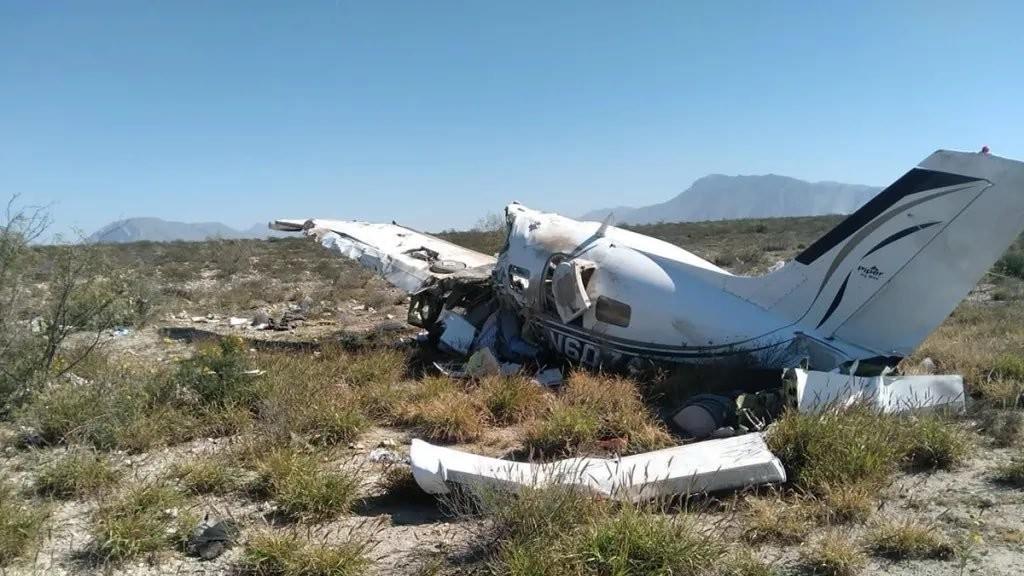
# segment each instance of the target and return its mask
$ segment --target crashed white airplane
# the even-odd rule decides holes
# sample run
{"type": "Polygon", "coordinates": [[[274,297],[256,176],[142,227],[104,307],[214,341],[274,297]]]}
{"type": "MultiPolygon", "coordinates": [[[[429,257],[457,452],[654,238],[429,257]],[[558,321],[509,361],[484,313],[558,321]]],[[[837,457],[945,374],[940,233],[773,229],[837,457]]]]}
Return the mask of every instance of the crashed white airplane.
{"type": "Polygon", "coordinates": [[[273,229],[306,232],[324,246],[379,272],[386,280],[412,294],[409,321],[437,333],[448,323],[468,324],[460,351],[493,346],[503,359],[530,356],[539,347],[588,366],[622,369],[640,364],[713,362],[743,355],[766,369],[806,365],[818,370],[876,374],[910,354],[954,309],[1024,228],[1024,163],[983,153],[935,152],[781,268],[759,277],[736,276],[679,247],[604,223],[579,221],[513,204],[506,207],[507,241],[495,258],[398,225],[328,220],[276,220],[273,229]]]}

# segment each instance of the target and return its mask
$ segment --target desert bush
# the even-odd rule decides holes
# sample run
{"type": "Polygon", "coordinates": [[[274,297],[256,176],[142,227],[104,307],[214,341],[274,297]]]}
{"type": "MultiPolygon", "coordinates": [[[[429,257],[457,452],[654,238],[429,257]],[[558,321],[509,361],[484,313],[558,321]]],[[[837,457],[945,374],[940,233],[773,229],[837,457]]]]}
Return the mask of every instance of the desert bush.
{"type": "Polygon", "coordinates": [[[824,576],[852,576],[860,571],[866,565],[866,557],[856,544],[854,539],[847,534],[834,531],[826,534],[808,546],[801,549],[799,555],[801,565],[812,574],[824,576]]]}
{"type": "Polygon", "coordinates": [[[747,541],[753,543],[769,542],[786,545],[801,543],[814,527],[815,511],[812,503],[802,500],[786,501],[778,497],[750,497],[745,500],[743,522],[743,538],[747,541]]]}
{"type": "Polygon", "coordinates": [[[111,463],[107,457],[86,449],[72,449],[41,468],[35,481],[35,491],[42,495],[65,499],[82,497],[94,495],[117,484],[120,478],[120,473],[111,463]]]}
{"type": "Polygon", "coordinates": [[[568,380],[558,398],[526,431],[525,442],[529,448],[552,455],[569,454],[594,447],[597,441],[618,438],[626,439],[627,453],[644,452],[673,445],[672,438],[643,401],[635,384],[627,379],[576,371],[568,380]]]}
{"type": "Polygon", "coordinates": [[[867,482],[848,484],[835,484],[825,487],[817,500],[817,519],[821,522],[832,524],[861,523],[867,520],[877,508],[876,500],[878,495],[876,487],[867,482]]]}
{"type": "Polygon", "coordinates": [[[495,376],[484,378],[480,383],[479,390],[480,396],[493,421],[503,425],[519,423],[536,415],[545,404],[547,399],[547,392],[530,379],[518,375],[513,376],[495,376]]]}
{"type": "Polygon", "coordinates": [[[429,441],[451,443],[466,442],[478,439],[483,433],[485,426],[482,410],[475,398],[465,393],[454,393],[417,401],[409,407],[406,422],[416,427],[422,436],[429,441]]]}
{"type": "Polygon", "coordinates": [[[294,533],[277,533],[265,532],[252,537],[246,544],[237,568],[240,574],[251,576],[358,576],[365,574],[371,563],[368,555],[372,548],[368,539],[352,536],[340,544],[316,544],[307,542],[294,533]]]}
{"type": "Polygon", "coordinates": [[[867,545],[873,554],[895,560],[910,559],[948,558],[953,555],[954,549],[950,542],[937,533],[937,529],[912,520],[886,520],[873,525],[866,536],[867,545]]]}
{"type": "Polygon", "coordinates": [[[1024,435],[1024,413],[1017,410],[985,410],[980,415],[979,420],[982,431],[993,439],[994,443],[1000,447],[1007,447],[1017,444],[1024,435]]]}
{"type": "Polygon", "coordinates": [[[209,404],[254,403],[258,397],[258,380],[248,373],[252,368],[252,363],[243,339],[236,337],[226,337],[215,342],[202,344],[193,356],[180,362],[173,378],[180,385],[194,390],[202,401],[209,404]]]}
{"type": "Polygon", "coordinates": [[[393,499],[407,502],[430,497],[417,485],[411,469],[408,465],[395,463],[387,466],[382,472],[378,480],[377,484],[383,494],[393,499]]]}
{"type": "Polygon", "coordinates": [[[94,247],[74,244],[36,248],[28,245],[46,229],[48,218],[43,210],[18,210],[12,200],[0,222],[0,416],[20,406],[34,388],[51,377],[58,377],[70,370],[96,346],[100,336],[98,331],[110,327],[117,319],[117,307],[130,298],[121,291],[126,285],[113,280],[116,276],[104,262],[100,251],[94,247]],[[73,358],[63,346],[70,336],[84,327],[98,330],[87,345],[77,347],[81,354],[73,358]],[[65,363],[56,369],[54,363],[62,348],[65,363]],[[46,285],[41,294],[34,294],[33,283],[46,285]]]}
{"type": "Polygon", "coordinates": [[[773,563],[766,562],[757,556],[753,551],[744,548],[736,550],[720,559],[717,564],[718,568],[715,573],[719,576],[777,576],[780,572],[773,563]]]}
{"type": "Polygon", "coordinates": [[[228,278],[246,273],[251,270],[252,247],[250,241],[242,240],[218,239],[207,243],[212,252],[212,264],[220,278],[228,278]]]}
{"type": "Polygon", "coordinates": [[[320,465],[315,457],[289,448],[278,448],[260,458],[257,464],[258,477],[252,487],[254,494],[274,500],[282,514],[291,519],[303,521],[320,521],[332,518],[348,510],[355,501],[360,487],[360,474],[353,470],[330,470],[320,465]]]}
{"type": "Polygon", "coordinates": [[[885,483],[900,466],[915,468],[947,468],[957,465],[965,458],[970,446],[965,434],[957,425],[936,414],[913,417],[886,415],[867,405],[858,405],[842,410],[832,410],[817,414],[789,411],[778,420],[767,438],[770,447],[786,466],[790,479],[798,486],[824,498],[841,486],[861,486],[861,490],[871,490],[885,483]]]}
{"type": "Polygon", "coordinates": [[[462,388],[455,380],[445,377],[430,376],[422,379],[418,386],[412,390],[407,404],[402,410],[401,419],[404,423],[415,427],[427,440],[441,442],[464,442],[474,440],[481,436],[485,427],[483,408],[475,397],[462,388]]]}
{"type": "Polygon", "coordinates": [[[156,373],[133,367],[120,367],[89,383],[66,381],[55,382],[34,393],[16,417],[21,424],[35,430],[42,439],[49,444],[82,443],[103,450],[119,448],[134,451],[142,451],[154,446],[177,442],[190,437],[196,421],[186,409],[188,403],[169,380],[156,373]]]}
{"type": "Polygon", "coordinates": [[[612,574],[627,576],[664,575],[695,576],[710,573],[724,552],[722,545],[710,535],[696,528],[686,515],[669,516],[651,513],[643,509],[627,506],[617,513],[601,518],[584,531],[577,552],[582,559],[584,573],[597,575],[612,574]]]}
{"type": "Polygon", "coordinates": [[[227,459],[210,456],[176,463],[170,468],[169,477],[176,480],[187,492],[195,494],[226,494],[242,486],[241,471],[232,467],[227,459]]]}
{"type": "Polygon", "coordinates": [[[1024,488],[1024,454],[1020,454],[1009,462],[998,466],[995,473],[995,480],[999,483],[1020,488],[1024,488]]]}
{"type": "Polygon", "coordinates": [[[21,501],[16,497],[14,488],[5,481],[0,480],[0,567],[5,566],[26,553],[37,543],[45,520],[49,514],[47,508],[21,501]]]}
{"type": "Polygon", "coordinates": [[[116,498],[102,503],[94,514],[92,532],[94,539],[92,554],[105,561],[118,561],[174,547],[182,546],[189,536],[197,519],[181,509],[185,503],[183,496],[168,485],[152,482],[147,482],[130,486],[116,498]]]}
{"type": "Polygon", "coordinates": [[[292,434],[306,434],[317,444],[332,445],[353,440],[370,423],[360,408],[358,400],[345,382],[343,365],[334,357],[320,358],[299,354],[282,353],[262,356],[259,363],[267,370],[263,380],[258,412],[262,431],[270,436],[287,440],[292,434]]]}
{"type": "Polygon", "coordinates": [[[406,355],[400,351],[384,348],[363,351],[340,358],[344,369],[344,377],[353,386],[360,387],[370,384],[393,383],[400,381],[406,371],[406,355]]]}
{"type": "Polygon", "coordinates": [[[913,469],[949,469],[961,464],[966,457],[971,445],[965,432],[954,423],[937,414],[930,414],[901,420],[899,425],[902,431],[900,438],[902,441],[903,463],[913,469]]]}

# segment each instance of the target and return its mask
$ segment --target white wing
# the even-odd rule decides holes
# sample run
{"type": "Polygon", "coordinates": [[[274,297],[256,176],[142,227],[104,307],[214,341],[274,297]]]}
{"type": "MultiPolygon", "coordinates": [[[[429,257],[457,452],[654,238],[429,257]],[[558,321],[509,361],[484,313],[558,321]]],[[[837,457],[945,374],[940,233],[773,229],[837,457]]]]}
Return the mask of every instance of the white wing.
{"type": "Polygon", "coordinates": [[[395,224],[385,224],[354,221],[324,220],[320,219],[298,220],[283,219],[270,222],[270,228],[285,231],[303,231],[305,235],[314,237],[323,246],[376,272],[393,285],[409,293],[415,293],[429,280],[442,278],[467,270],[487,275],[496,262],[495,257],[471,250],[433,236],[395,224]]]}

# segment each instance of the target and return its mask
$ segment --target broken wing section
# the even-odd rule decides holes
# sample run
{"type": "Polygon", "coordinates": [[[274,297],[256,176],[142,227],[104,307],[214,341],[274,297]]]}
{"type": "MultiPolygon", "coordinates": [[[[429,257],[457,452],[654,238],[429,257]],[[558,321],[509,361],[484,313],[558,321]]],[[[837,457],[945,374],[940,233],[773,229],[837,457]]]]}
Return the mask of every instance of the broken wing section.
{"type": "Polygon", "coordinates": [[[320,219],[300,220],[283,219],[270,222],[269,227],[275,230],[298,232],[314,237],[322,246],[333,252],[357,262],[364,267],[374,271],[391,284],[409,293],[415,293],[426,285],[468,271],[475,276],[489,275],[496,261],[495,257],[471,250],[432,236],[395,224],[385,224],[354,221],[324,220],[320,219]]]}

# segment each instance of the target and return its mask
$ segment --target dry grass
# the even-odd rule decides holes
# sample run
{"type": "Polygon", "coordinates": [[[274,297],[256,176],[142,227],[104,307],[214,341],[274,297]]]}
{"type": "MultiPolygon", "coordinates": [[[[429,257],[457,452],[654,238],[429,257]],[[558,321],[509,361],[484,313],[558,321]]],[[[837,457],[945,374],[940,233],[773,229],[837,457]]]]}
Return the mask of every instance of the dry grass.
{"type": "Polygon", "coordinates": [[[801,499],[787,501],[777,497],[749,497],[745,501],[742,523],[744,528],[743,537],[746,541],[753,543],[768,542],[785,545],[791,545],[803,542],[814,526],[814,507],[812,503],[801,499]]]}
{"type": "Polygon", "coordinates": [[[570,487],[552,487],[541,489],[523,489],[513,494],[492,492],[477,495],[471,510],[490,519],[487,538],[497,543],[489,552],[487,564],[493,573],[511,576],[573,575],[577,576],[670,574],[677,575],[702,575],[711,572],[725,551],[718,535],[698,528],[695,519],[686,514],[664,514],[659,509],[627,505],[617,506],[570,487]]]}
{"type": "Polygon", "coordinates": [[[79,498],[96,495],[116,485],[121,475],[107,457],[87,449],[73,449],[46,464],[40,471],[35,482],[35,491],[41,495],[64,499],[79,498]]]}
{"type": "Polygon", "coordinates": [[[895,560],[910,559],[926,559],[930,558],[945,559],[953,556],[954,549],[951,543],[941,535],[936,528],[909,520],[885,520],[874,525],[866,536],[867,545],[873,554],[895,560]]]}
{"type": "Polygon", "coordinates": [[[550,403],[549,408],[527,429],[524,440],[529,449],[552,456],[577,453],[581,451],[594,449],[600,440],[625,439],[627,453],[639,453],[669,446],[675,444],[664,426],[651,412],[644,402],[635,383],[623,378],[576,371],[567,381],[556,401],[550,403]]]}
{"type": "Polygon", "coordinates": [[[359,576],[365,574],[371,563],[368,556],[372,547],[365,538],[352,537],[338,544],[325,544],[309,542],[294,533],[280,533],[264,532],[251,537],[246,544],[237,568],[237,573],[250,576],[359,576]]]}
{"type": "Polygon", "coordinates": [[[1024,372],[1019,371],[1020,351],[1024,349],[1024,307],[1010,304],[982,305],[968,302],[961,304],[951,316],[934,332],[925,341],[912,356],[911,364],[926,357],[934,358],[942,372],[963,374],[969,391],[997,405],[1010,407],[1019,401],[1024,381],[1024,372]]]}
{"type": "Polygon", "coordinates": [[[766,562],[760,558],[751,550],[737,547],[734,551],[717,561],[718,568],[717,572],[718,576],[775,576],[780,573],[774,564],[766,562]]]}
{"type": "Polygon", "coordinates": [[[1024,453],[1023,453],[1012,459],[1009,463],[1003,464],[997,467],[994,478],[999,483],[1019,488],[1024,488],[1024,453]]]}
{"type": "Polygon", "coordinates": [[[312,442],[321,445],[333,445],[353,441],[369,424],[369,420],[363,413],[355,396],[345,382],[344,364],[335,355],[323,355],[319,358],[312,358],[306,355],[290,353],[268,354],[260,358],[260,366],[265,369],[258,407],[260,432],[284,441],[294,434],[307,435],[312,442]]]}
{"type": "Polygon", "coordinates": [[[532,418],[540,412],[547,402],[549,394],[534,382],[524,376],[516,375],[514,376],[494,376],[483,379],[479,386],[479,394],[482,402],[490,414],[491,420],[498,425],[506,425],[517,424],[532,418]]]}
{"type": "Polygon", "coordinates": [[[242,483],[241,476],[243,471],[231,467],[227,459],[210,456],[172,464],[168,477],[176,480],[187,492],[195,494],[216,494],[221,495],[229,493],[241,487],[242,483]]]}
{"type": "Polygon", "coordinates": [[[184,511],[185,499],[181,494],[166,484],[148,482],[129,486],[115,498],[101,504],[94,514],[92,529],[94,540],[93,553],[99,560],[115,562],[184,545],[198,519],[184,511]]]}
{"type": "Polygon", "coordinates": [[[5,481],[0,481],[0,567],[6,566],[19,557],[27,554],[37,543],[40,537],[43,526],[49,512],[47,508],[20,500],[15,494],[14,488],[5,481]]]}
{"type": "Polygon", "coordinates": [[[1024,435],[1024,412],[1017,410],[1007,410],[993,409],[983,411],[979,416],[979,423],[982,431],[993,439],[994,444],[999,447],[1009,447],[1019,444],[1024,435]]]}
{"type": "MultiPolygon", "coordinates": [[[[777,421],[768,437],[769,448],[784,462],[791,481],[801,488],[821,497],[838,497],[837,488],[844,486],[860,486],[862,490],[874,490],[885,484],[900,466],[918,469],[949,469],[961,463],[971,447],[965,432],[955,423],[936,415],[902,417],[887,415],[865,405],[857,405],[844,410],[812,414],[789,411],[777,421]]],[[[859,500],[858,494],[846,494],[859,500]]]]}
{"type": "Polygon", "coordinates": [[[330,519],[350,510],[358,495],[361,483],[358,471],[323,466],[315,456],[287,448],[278,448],[262,456],[257,463],[258,477],[251,488],[256,497],[273,499],[282,515],[292,520],[316,522],[330,519]]]}
{"type": "Polygon", "coordinates": [[[486,421],[483,408],[480,402],[475,396],[463,389],[459,382],[445,377],[427,377],[420,382],[419,387],[415,390],[409,403],[404,409],[402,419],[405,423],[414,427],[427,440],[437,442],[465,442],[477,439],[484,433],[486,421]]]}
{"type": "Polygon", "coordinates": [[[866,557],[849,534],[836,531],[831,531],[799,551],[799,557],[800,563],[805,570],[811,574],[822,576],[852,576],[860,571],[866,564],[866,557]]]}

